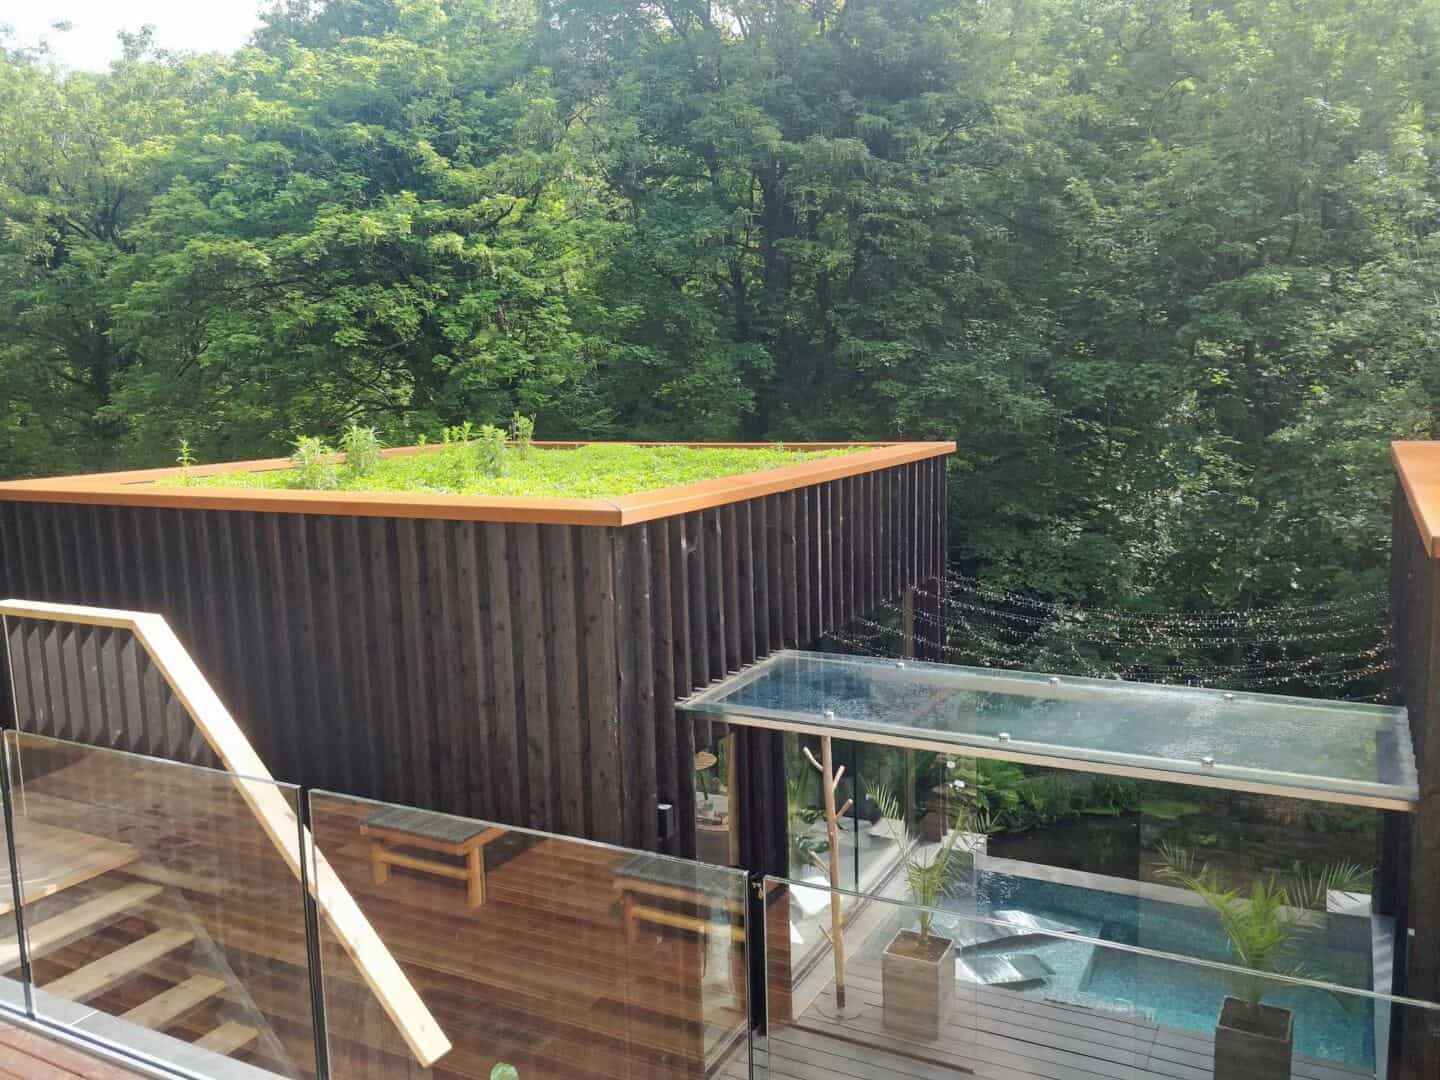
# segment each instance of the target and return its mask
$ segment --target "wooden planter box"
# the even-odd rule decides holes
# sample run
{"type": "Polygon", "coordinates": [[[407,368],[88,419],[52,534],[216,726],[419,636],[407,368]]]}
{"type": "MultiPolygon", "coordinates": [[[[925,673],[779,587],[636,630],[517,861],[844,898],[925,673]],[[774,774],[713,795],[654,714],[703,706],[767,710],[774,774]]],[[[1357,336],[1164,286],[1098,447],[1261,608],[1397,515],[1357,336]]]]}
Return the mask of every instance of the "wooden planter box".
{"type": "Polygon", "coordinates": [[[1290,1010],[1264,1005],[1249,1007],[1242,1001],[1226,996],[1215,1032],[1214,1055],[1214,1080],[1290,1080],[1292,1071],[1293,1041],[1293,1015],[1290,1010]]]}
{"type": "MultiPolygon", "coordinates": [[[[953,443],[878,444],[854,454],[614,499],[540,499],[155,486],[174,469],[0,483],[0,595],[161,612],[206,671],[277,778],[326,789],[649,848],[693,852],[693,735],[673,714],[676,699],[781,647],[804,647],[853,617],[944,573],[945,461],[953,443]],[[675,804],[675,831],[659,835],[659,803],[675,804]]],[[[22,728],[150,753],[117,718],[84,716],[83,695],[34,680],[17,694],[22,728]]],[[[73,631],[32,623],[9,628],[17,659],[44,649],[74,647],[73,631]]],[[[192,474],[287,467],[279,460],[194,468],[192,474]]]]}
{"type": "Polygon", "coordinates": [[[882,1027],[886,1032],[903,1038],[932,1042],[939,1040],[952,1010],[955,994],[956,970],[956,949],[949,939],[933,935],[929,940],[929,955],[921,954],[919,934],[906,930],[898,933],[882,953],[882,1027]]]}

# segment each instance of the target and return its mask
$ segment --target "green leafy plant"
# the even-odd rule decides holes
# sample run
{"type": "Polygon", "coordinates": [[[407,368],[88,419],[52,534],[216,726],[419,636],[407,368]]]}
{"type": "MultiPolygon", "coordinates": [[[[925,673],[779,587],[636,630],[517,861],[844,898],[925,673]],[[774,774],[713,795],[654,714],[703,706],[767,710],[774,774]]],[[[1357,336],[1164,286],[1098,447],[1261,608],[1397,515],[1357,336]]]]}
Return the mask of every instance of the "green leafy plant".
{"type": "Polygon", "coordinates": [[[190,471],[197,463],[190,444],[183,436],[179,441],[177,461],[182,473],[181,479],[182,483],[188,486],[194,483],[194,478],[190,471]]]}
{"type": "Polygon", "coordinates": [[[1025,779],[1023,767],[1011,762],[982,759],[976,762],[974,790],[974,797],[977,808],[989,810],[1001,815],[1015,811],[1019,805],[1018,787],[1025,779]]]}
{"type": "Polygon", "coordinates": [[[819,777],[809,770],[793,769],[787,777],[787,810],[789,842],[792,865],[811,865],[816,863],[821,855],[829,849],[829,840],[813,835],[809,828],[822,817],[822,812],[813,806],[814,786],[819,777]]]}
{"type": "Polygon", "coordinates": [[[479,427],[474,433],[474,459],[480,473],[485,476],[493,478],[503,475],[506,470],[506,432],[500,428],[487,424],[479,427]]]}
{"type": "Polygon", "coordinates": [[[1086,800],[1092,808],[1120,814],[1136,812],[1140,806],[1141,799],[1139,786],[1134,780],[1111,777],[1100,777],[1093,781],[1086,796],[1086,800]]]}
{"type": "Polygon", "coordinates": [[[1373,868],[1350,861],[1344,861],[1313,868],[1307,868],[1298,863],[1293,864],[1290,876],[1290,891],[1296,906],[1314,910],[1324,910],[1329,892],[1369,892],[1373,886],[1373,868]]]}
{"type": "MultiPolygon", "coordinates": [[[[372,491],[421,492],[443,490],[472,495],[507,495],[606,498],[843,455],[844,451],[787,451],[778,454],[767,448],[591,444],[569,449],[535,449],[527,455],[508,449],[502,457],[503,473],[492,477],[480,471],[475,462],[477,429],[472,423],[468,443],[462,442],[466,430],[463,425],[451,426],[448,444],[443,432],[414,444],[428,452],[382,457],[369,476],[355,477],[348,468],[340,470],[340,488],[372,491]]],[[[260,472],[232,472],[195,476],[195,483],[203,486],[253,488],[300,486],[290,469],[260,472]]],[[[178,477],[162,483],[179,484],[178,477]]],[[[504,444],[503,435],[493,442],[504,444]]]]}
{"type": "Polygon", "coordinates": [[[971,825],[972,831],[986,835],[993,835],[1004,830],[1005,826],[1003,815],[988,809],[977,808],[973,811],[971,825]]]}
{"type": "Polygon", "coordinates": [[[1204,811],[1204,806],[1200,803],[1183,799],[1154,797],[1142,799],[1139,810],[1144,817],[1166,822],[1175,821],[1204,811]]]}
{"type": "Polygon", "coordinates": [[[903,873],[911,898],[920,907],[918,931],[921,947],[927,945],[933,928],[934,910],[952,890],[950,877],[956,852],[964,833],[965,811],[958,806],[945,834],[937,845],[918,845],[905,821],[903,805],[891,786],[879,784],[871,788],[871,794],[897,846],[903,873]]]}
{"type": "Polygon", "coordinates": [[[492,1067],[489,1076],[489,1080],[519,1080],[519,1073],[516,1067],[507,1063],[498,1063],[492,1067]]]}
{"type": "Polygon", "coordinates": [[[357,477],[371,474],[382,459],[382,445],[374,427],[362,427],[352,422],[343,433],[341,441],[341,449],[345,455],[345,465],[350,474],[357,477]]]}
{"type": "Polygon", "coordinates": [[[1022,828],[1029,828],[1051,824],[1080,811],[1072,788],[1057,775],[1053,774],[1028,778],[1020,784],[1016,790],[1018,796],[1017,825],[1022,828]]]}
{"type": "Polygon", "coordinates": [[[1192,890],[1217,917],[1226,936],[1234,964],[1246,971],[1230,975],[1232,995],[1242,1002],[1254,1021],[1265,994],[1273,985],[1272,975],[1306,978],[1314,976],[1296,958],[1298,940],[1316,930],[1313,920],[1307,918],[1307,908],[1323,907],[1328,889],[1368,883],[1370,871],[1350,862],[1306,872],[1297,865],[1291,879],[1283,880],[1273,874],[1253,880],[1247,890],[1224,888],[1217,872],[1208,864],[1198,861],[1191,851],[1161,842],[1156,848],[1160,861],[1157,876],[1192,890]]]}
{"type": "Polygon", "coordinates": [[[509,439],[516,451],[523,455],[529,453],[533,446],[535,427],[535,421],[533,417],[526,417],[517,411],[512,414],[509,429],[509,439]]]}
{"type": "Polygon", "coordinates": [[[441,431],[442,447],[427,464],[429,474],[435,484],[451,491],[463,491],[475,475],[492,475],[481,465],[478,469],[475,458],[474,443],[478,430],[472,421],[467,420],[460,424],[443,427],[441,431]]]}
{"type": "Polygon", "coordinates": [[[293,472],[293,486],[304,489],[319,490],[333,490],[339,486],[339,475],[333,460],[333,451],[321,438],[314,436],[300,436],[295,443],[295,448],[290,460],[293,472]]]}
{"type": "Polygon", "coordinates": [[[472,421],[467,420],[460,424],[446,426],[441,429],[442,443],[447,446],[458,444],[466,444],[470,442],[474,433],[474,425],[472,421]]]}

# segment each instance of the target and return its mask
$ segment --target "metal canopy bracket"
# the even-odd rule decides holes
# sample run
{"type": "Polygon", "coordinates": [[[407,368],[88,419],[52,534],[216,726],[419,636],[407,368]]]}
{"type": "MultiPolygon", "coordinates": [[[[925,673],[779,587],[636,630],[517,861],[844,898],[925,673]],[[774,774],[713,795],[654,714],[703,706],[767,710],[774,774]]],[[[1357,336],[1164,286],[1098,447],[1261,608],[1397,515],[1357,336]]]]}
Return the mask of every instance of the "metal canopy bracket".
{"type": "Polygon", "coordinates": [[[1183,784],[1413,812],[1418,802],[1416,767],[1405,709],[1393,707],[939,664],[786,650],[712,685],[679,704],[690,713],[744,727],[762,728],[1183,784]]]}

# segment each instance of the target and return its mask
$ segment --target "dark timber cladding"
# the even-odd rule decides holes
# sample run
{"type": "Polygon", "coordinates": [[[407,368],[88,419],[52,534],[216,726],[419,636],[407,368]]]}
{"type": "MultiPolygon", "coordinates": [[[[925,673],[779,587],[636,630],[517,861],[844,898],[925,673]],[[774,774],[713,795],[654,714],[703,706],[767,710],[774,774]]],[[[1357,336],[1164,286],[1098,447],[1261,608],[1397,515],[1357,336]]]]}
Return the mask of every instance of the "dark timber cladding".
{"type": "MultiPolygon", "coordinates": [[[[0,501],[0,595],[163,613],[220,692],[277,778],[317,787],[644,847],[686,851],[694,841],[687,828],[659,837],[656,803],[675,803],[677,823],[693,820],[693,738],[674,716],[674,700],[780,647],[813,644],[823,632],[943,573],[945,541],[944,456],[934,457],[618,527],[87,503],[84,499],[0,501]]],[[[135,727],[135,716],[164,715],[137,660],[107,634],[12,621],[22,725],[29,730],[208,764],[199,746],[135,727]],[[84,672],[47,681],[35,672],[84,672]],[[60,664],[63,649],[80,663],[60,664]]]]}
{"type": "MultiPolygon", "coordinates": [[[[1384,861],[1399,872],[1381,883],[1380,901],[1396,918],[1396,941],[1405,941],[1408,929],[1411,947],[1396,950],[1396,991],[1411,997],[1440,1002],[1440,729],[1440,554],[1435,525],[1440,518],[1440,491],[1433,483],[1440,475],[1440,443],[1404,443],[1394,446],[1399,478],[1393,506],[1391,589],[1393,634],[1403,695],[1410,721],[1420,787],[1419,810],[1408,819],[1392,815],[1386,825],[1384,861]]],[[[1394,1025],[1391,1038],[1400,1040],[1392,1059],[1401,1063],[1396,1080],[1431,1080],[1440,1074],[1440,1033],[1414,1009],[1406,1010],[1407,1023],[1394,1025]]]]}

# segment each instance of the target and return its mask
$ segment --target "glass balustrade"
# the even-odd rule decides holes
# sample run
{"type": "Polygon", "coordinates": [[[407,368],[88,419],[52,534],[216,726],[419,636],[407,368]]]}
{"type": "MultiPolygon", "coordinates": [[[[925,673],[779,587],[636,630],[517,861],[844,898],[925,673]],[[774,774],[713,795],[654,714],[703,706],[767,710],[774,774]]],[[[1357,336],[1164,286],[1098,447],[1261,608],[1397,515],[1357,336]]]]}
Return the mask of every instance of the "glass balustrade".
{"type": "Polygon", "coordinates": [[[319,933],[326,1037],[332,1076],[369,1080],[402,1076],[489,1076],[496,1065],[510,1064],[523,1079],[634,1076],[662,1080],[749,1075],[746,875],[740,871],[481,821],[316,791],[308,796],[319,878],[328,868],[352,895],[454,1046],[430,1070],[420,1067],[391,1021],[357,975],[357,963],[323,921],[319,933]]]}
{"type": "MultiPolygon", "coordinates": [[[[1033,1075],[1100,1080],[1217,1080],[1282,1074],[1309,1080],[1394,1080],[1395,1066],[1439,1053],[1440,1006],[1388,995],[1388,920],[1369,908],[1360,875],[1293,880],[1279,867],[1276,897],[1234,879],[1250,810],[1231,805],[1235,836],[1215,845],[1188,822],[1202,817],[1163,785],[1084,796],[1102,819],[1125,819],[1150,852],[1127,878],[987,853],[974,796],[1006,790],[980,761],[832,742],[841,889],[829,887],[828,829],[816,852],[792,841],[824,821],[823,748],[795,738],[785,756],[814,779],[791,807],[792,875],[767,877],[753,890],[744,871],[325,792],[309,793],[305,834],[295,787],[10,731],[4,737],[15,862],[5,888],[24,898],[5,912],[0,1012],[69,1031],[180,1077],[486,1077],[508,1063],[522,1080],[551,1077],[741,1077],[1033,1075]],[[1277,943],[1255,971],[1235,962],[1243,934],[1277,943]],[[764,940],[764,998],[751,1000],[752,949],[764,940]],[[307,916],[299,870],[323,899],[307,916]],[[751,905],[763,891],[763,923],[751,923],[751,905]]],[[[706,798],[732,844],[727,794],[740,779],[719,724],[706,798]]],[[[1361,854],[1373,843],[1368,817],[1310,823],[1339,852],[1343,825],[1361,854]]],[[[1043,788],[1082,785],[1071,774],[1021,776],[1043,788]]]]}
{"type": "Polygon", "coordinates": [[[31,1015],[170,1068],[199,1075],[310,1077],[316,1072],[314,1032],[309,1005],[306,927],[300,882],[266,829],[278,827],[292,854],[299,851],[298,788],[223,772],[11,731],[5,733],[16,885],[23,899],[21,937],[11,934],[0,945],[7,979],[19,976],[22,947],[31,978],[31,1015]]]}
{"type": "MultiPolygon", "coordinates": [[[[942,1077],[1027,1075],[1125,1080],[1258,1080],[1289,1075],[1314,1080],[1370,1080],[1395,1074],[1388,1062],[1432,1060],[1440,1044],[1440,1006],[1309,978],[1301,939],[1316,929],[1306,912],[1238,909],[1235,933],[1274,933],[1284,940],[1263,971],[1106,940],[1055,919],[1013,908],[977,915],[962,889],[943,888],[940,902],[927,908],[904,900],[908,886],[897,880],[890,896],[849,896],[839,945],[800,955],[786,949],[798,911],[828,907],[835,890],[779,878],[765,879],[768,1037],[757,1044],[756,1056],[772,1080],[799,1080],[821,1067],[833,1074],[942,1077]]],[[[935,858],[925,846],[911,853],[912,868],[935,858]]]]}

